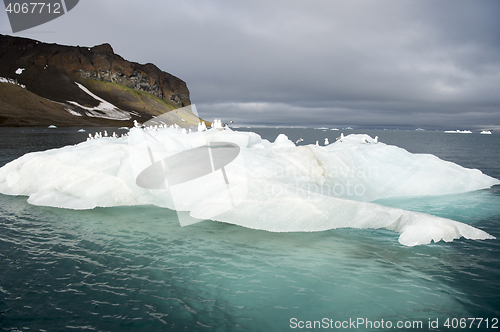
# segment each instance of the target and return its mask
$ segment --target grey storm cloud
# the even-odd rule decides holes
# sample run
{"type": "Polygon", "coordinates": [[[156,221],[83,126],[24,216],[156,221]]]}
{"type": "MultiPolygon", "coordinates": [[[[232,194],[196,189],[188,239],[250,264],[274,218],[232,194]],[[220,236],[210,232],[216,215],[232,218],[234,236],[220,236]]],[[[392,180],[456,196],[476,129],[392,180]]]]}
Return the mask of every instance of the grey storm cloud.
{"type": "MultiPolygon", "coordinates": [[[[145,63],[150,62],[186,81],[201,116],[233,120],[241,124],[268,125],[308,125],[377,127],[472,128],[500,128],[500,2],[496,0],[467,1],[457,0],[383,0],[375,1],[295,0],[263,1],[163,1],[85,0],[68,14],[44,25],[18,34],[26,37],[64,44],[89,46],[109,42],[117,53],[130,60],[145,63]]],[[[4,17],[0,26],[1,31],[9,30],[4,17]]]]}

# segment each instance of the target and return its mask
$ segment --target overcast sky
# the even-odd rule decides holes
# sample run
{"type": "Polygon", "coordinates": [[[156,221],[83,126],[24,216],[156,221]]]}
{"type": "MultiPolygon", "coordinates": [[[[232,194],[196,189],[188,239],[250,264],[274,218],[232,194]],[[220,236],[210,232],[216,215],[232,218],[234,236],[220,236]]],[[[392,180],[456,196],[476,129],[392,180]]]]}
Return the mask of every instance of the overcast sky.
{"type": "MultiPolygon", "coordinates": [[[[280,1],[232,0],[177,0],[130,1],[126,0],[81,0],[75,8],[58,19],[15,35],[58,44],[90,46],[107,42],[125,59],[141,63],[149,62],[187,82],[191,97],[201,116],[210,120],[216,117],[242,125],[353,127],[357,128],[500,129],[500,0],[410,0],[341,0],[284,0],[280,1]]],[[[0,16],[0,33],[13,35],[6,14],[3,10],[0,16]]]]}

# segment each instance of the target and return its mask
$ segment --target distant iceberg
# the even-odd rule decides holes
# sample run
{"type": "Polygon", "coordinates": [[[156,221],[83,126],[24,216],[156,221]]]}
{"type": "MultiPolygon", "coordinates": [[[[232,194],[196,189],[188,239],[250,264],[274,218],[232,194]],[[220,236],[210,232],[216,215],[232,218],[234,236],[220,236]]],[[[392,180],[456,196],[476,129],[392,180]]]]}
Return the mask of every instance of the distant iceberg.
{"type": "Polygon", "coordinates": [[[469,130],[468,130],[447,130],[449,131],[445,131],[445,133],[462,133],[469,134],[473,132],[469,130]]]}
{"type": "Polygon", "coordinates": [[[320,231],[337,228],[386,228],[400,233],[399,242],[409,246],[456,239],[462,237],[470,239],[492,239],[491,235],[466,224],[425,214],[387,207],[369,202],[380,198],[453,194],[488,188],[500,182],[474,169],[468,169],[428,154],[414,154],[395,146],[378,143],[368,135],[349,135],[334,143],[325,146],[307,145],[297,146],[281,133],[273,143],[252,132],[235,132],[227,128],[188,133],[178,128],[161,128],[157,126],[153,130],[132,127],[128,136],[119,138],[107,137],[92,139],[74,146],[27,154],[0,168],[0,192],[9,195],[26,195],[30,204],[73,209],[85,209],[129,205],[153,205],[189,212],[192,218],[217,220],[250,228],[278,232],[303,232],[320,231]],[[197,179],[170,186],[167,180],[163,189],[147,189],[137,184],[139,174],[153,165],[160,165],[158,181],[162,181],[161,172],[172,166],[183,172],[198,172],[203,160],[190,160],[161,169],[164,160],[174,160],[172,156],[204,146],[212,146],[213,154],[221,143],[239,147],[239,156],[225,167],[215,166],[214,171],[197,179]]]}
{"type": "Polygon", "coordinates": [[[480,134],[492,134],[491,131],[481,131],[480,134]]]}

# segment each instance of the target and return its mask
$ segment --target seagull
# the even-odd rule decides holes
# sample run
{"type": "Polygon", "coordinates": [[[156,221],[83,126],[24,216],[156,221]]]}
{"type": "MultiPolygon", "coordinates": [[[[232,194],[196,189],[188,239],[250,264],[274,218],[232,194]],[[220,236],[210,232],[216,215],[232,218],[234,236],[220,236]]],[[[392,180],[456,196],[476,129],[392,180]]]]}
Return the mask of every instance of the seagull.
{"type": "Polygon", "coordinates": [[[319,141],[316,141],[316,146],[319,146],[319,141]]]}
{"type": "Polygon", "coordinates": [[[329,145],[329,141],[328,138],[325,138],[324,145],[329,145]]]}
{"type": "Polygon", "coordinates": [[[379,137],[377,135],[374,140],[374,143],[378,143],[379,141],[378,142],[379,137]]]}
{"type": "Polygon", "coordinates": [[[342,139],[344,139],[344,135],[345,134],[341,133],[341,136],[336,138],[336,140],[340,140],[342,143],[342,139]]]}
{"type": "Polygon", "coordinates": [[[303,141],[303,138],[299,138],[296,142],[296,144],[303,141]]]}

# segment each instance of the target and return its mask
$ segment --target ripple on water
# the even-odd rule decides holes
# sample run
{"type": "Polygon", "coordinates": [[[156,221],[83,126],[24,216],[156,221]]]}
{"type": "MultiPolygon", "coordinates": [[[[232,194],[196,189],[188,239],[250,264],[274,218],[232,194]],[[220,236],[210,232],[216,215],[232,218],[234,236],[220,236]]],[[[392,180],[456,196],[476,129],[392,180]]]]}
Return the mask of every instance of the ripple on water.
{"type": "MultiPolygon", "coordinates": [[[[183,228],[179,227],[173,211],[152,207],[126,207],[75,211],[29,206],[23,197],[0,196],[0,253],[1,328],[29,326],[52,331],[69,329],[122,330],[166,330],[170,329],[207,330],[219,329],[280,330],[289,327],[289,319],[320,320],[325,317],[340,320],[359,317],[388,320],[413,319],[427,320],[436,317],[466,317],[471,314],[498,315],[499,262],[496,254],[499,250],[497,241],[458,241],[411,248],[400,246],[395,233],[384,230],[356,230],[346,229],[315,233],[270,233],[209,221],[183,228]]],[[[490,225],[492,234],[498,229],[490,225]]]]}

